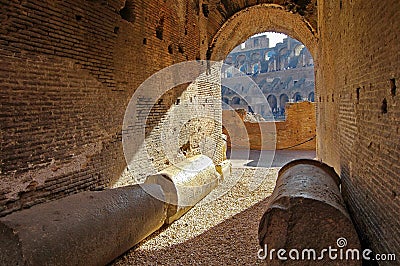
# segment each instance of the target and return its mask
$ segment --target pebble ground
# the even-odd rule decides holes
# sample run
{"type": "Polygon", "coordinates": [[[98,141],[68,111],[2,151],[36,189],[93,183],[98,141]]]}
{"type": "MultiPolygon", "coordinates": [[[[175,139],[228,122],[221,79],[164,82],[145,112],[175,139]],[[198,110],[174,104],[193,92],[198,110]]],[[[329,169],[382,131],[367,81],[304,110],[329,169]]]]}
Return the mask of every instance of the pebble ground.
{"type": "Polygon", "coordinates": [[[225,179],[222,184],[177,221],[149,237],[138,246],[132,249],[114,261],[111,265],[265,265],[265,263],[257,258],[257,252],[259,248],[257,232],[259,222],[266,209],[267,199],[271,194],[274,188],[279,168],[233,168],[231,177],[225,179]]]}

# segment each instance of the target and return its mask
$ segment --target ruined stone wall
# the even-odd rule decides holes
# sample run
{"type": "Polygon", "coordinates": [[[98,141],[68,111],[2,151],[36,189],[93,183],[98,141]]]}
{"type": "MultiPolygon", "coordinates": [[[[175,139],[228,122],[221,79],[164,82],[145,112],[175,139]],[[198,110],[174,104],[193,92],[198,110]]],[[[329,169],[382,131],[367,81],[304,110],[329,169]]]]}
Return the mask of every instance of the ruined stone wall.
{"type": "Polygon", "coordinates": [[[228,137],[228,147],[232,147],[238,149],[247,149],[258,150],[262,149],[273,150],[273,149],[312,150],[316,150],[316,124],[315,103],[307,102],[301,102],[297,103],[288,103],[286,111],[286,120],[279,122],[243,122],[245,115],[239,114],[234,110],[223,110],[223,120],[224,132],[228,137]],[[227,129],[234,128],[243,128],[245,130],[237,130],[233,131],[227,129]]]}
{"type": "MultiPolygon", "coordinates": [[[[23,1],[1,1],[0,56],[0,119],[1,123],[0,216],[39,203],[86,190],[98,190],[118,182],[126,167],[122,146],[122,126],[125,110],[131,97],[139,85],[158,70],[181,61],[200,59],[200,38],[204,17],[196,1],[151,1],[113,0],[77,1],[31,0],[23,1]]],[[[152,150],[134,163],[140,171],[130,178],[139,178],[151,168],[161,169],[169,166],[165,153],[153,151],[150,146],[156,146],[159,138],[155,129],[165,123],[165,115],[173,105],[175,121],[193,117],[186,107],[190,103],[192,95],[199,95],[199,101],[191,106],[201,106],[202,112],[215,114],[216,105],[211,101],[205,101],[203,95],[220,97],[220,91],[212,88],[209,84],[201,82],[194,86],[173,88],[160,99],[162,103],[153,109],[153,115],[145,119],[146,123],[139,126],[147,129],[149,139],[142,150],[152,150]]],[[[198,131],[197,125],[205,123],[199,120],[192,120],[190,130],[177,129],[180,134],[178,144],[184,144],[190,139],[201,139],[201,135],[216,142],[220,141],[221,125],[217,114],[209,127],[198,131]]],[[[180,159],[182,151],[177,147],[170,147],[171,141],[158,144],[158,149],[170,151],[169,157],[180,159]]],[[[215,161],[223,157],[216,148],[215,161]]],[[[139,105],[154,104],[143,99],[139,105]]]]}
{"type": "MultiPolygon", "coordinates": [[[[302,99],[308,99],[311,92],[314,92],[314,67],[301,67],[303,68],[298,68],[281,71],[262,73],[255,76],[248,76],[224,78],[222,81],[224,85],[235,90],[236,94],[230,90],[226,90],[221,93],[226,102],[232,105],[232,99],[239,96],[245,99],[251,99],[254,97],[259,97],[257,94],[247,88],[243,88],[244,80],[252,78],[262,91],[266,98],[270,95],[276,96],[278,107],[285,107],[280,105],[280,97],[284,95],[288,96],[288,99],[294,99],[296,94],[301,95],[302,99]]],[[[249,102],[254,105],[257,101],[257,100],[254,102],[249,102]]]]}
{"type": "Polygon", "coordinates": [[[369,243],[375,252],[388,252],[400,254],[400,195],[399,163],[400,159],[400,115],[398,86],[400,75],[399,23],[400,9],[400,2],[396,0],[380,1],[319,1],[319,30],[320,34],[319,59],[319,67],[317,71],[316,82],[318,113],[317,117],[318,157],[328,164],[333,165],[342,178],[342,188],[344,196],[364,243],[369,243]]]}

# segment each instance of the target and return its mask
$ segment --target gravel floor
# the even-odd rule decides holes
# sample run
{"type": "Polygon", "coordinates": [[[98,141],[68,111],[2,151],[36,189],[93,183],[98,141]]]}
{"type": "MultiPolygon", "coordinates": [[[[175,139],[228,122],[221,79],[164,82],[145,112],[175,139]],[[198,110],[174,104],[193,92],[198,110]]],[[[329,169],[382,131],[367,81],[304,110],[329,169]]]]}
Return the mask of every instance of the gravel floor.
{"type": "Polygon", "coordinates": [[[110,265],[265,265],[265,263],[257,258],[257,252],[259,248],[257,234],[258,224],[265,210],[267,196],[271,194],[275,185],[278,168],[235,168],[232,173],[231,177],[224,180],[222,184],[177,221],[168,227],[158,231],[137,247],[133,248],[110,265]]]}

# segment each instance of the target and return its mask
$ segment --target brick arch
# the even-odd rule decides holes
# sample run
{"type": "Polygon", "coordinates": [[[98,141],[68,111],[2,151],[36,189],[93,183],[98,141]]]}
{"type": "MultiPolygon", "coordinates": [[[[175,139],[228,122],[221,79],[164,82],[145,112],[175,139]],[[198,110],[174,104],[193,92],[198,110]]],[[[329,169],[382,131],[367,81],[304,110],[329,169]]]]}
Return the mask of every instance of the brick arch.
{"type": "Polygon", "coordinates": [[[286,103],[289,102],[289,98],[287,94],[283,93],[279,96],[279,104],[281,109],[285,109],[286,103]]]}
{"type": "Polygon", "coordinates": [[[277,97],[273,94],[269,94],[267,98],[267,100],[272,112],[274,112],[274,110],[277,110],[278,106],[278,104],[277,97]]]}
{"type": "Polygon", "coordinates": [[[294,102],[297,102],[302,100],[303,98],[300,92],[296,92],[296,94],[295,92],[292,98],[294,102]]]}
{"type": "Polygon", "coordinates": [[[238,45],[255,34],[268,31],[274,31],[283,33],[302,42],[309,50],[316,62],[317,58],[317,35],[316,31],[301,15],[292,13],[288,11],[282,6],[274,4],[261,4],[249,7],[237,12],[228,19],[214,36],[207,52],[207,59],[217,61],[222,60],[238,45]]]}
{"type": "Polygon", "coordinates": [[[310,102],[314,102],[315,100],[315,94],[313,91],[308,94],[308,99],[310,102]]]}
{"type": "Polygon", "coordinates": [[[236,105],[241,104],[241,100],[242,101],[239,97],[235,96],[236,97],[233,97],[231,101],[233,105],[234,104],[238,104],[236,105]]]}

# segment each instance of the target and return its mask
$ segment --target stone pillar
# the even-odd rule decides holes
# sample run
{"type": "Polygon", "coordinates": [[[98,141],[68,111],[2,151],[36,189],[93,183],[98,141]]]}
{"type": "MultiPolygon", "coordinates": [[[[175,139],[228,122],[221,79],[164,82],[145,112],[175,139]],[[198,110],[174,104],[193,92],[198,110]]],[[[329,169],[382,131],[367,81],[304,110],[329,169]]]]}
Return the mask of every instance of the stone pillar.
{"type": "Polygon", "coordinates": [[[169,224],[178,219],[198,202],[211,192],[219,183],[221,178],[220,174],[218,173],[212,160],[208,157],[204,155],[196,155],[163,170],[154,175],[148,176],[145,182],[147,184],[160,184],[166,196],[166,201],[169,205],[167,215],[166,223],[169,224]]]}
{"type": "Polygon", "coordinates": [[[54,201],[37,205],[27,209],[13,213],[0,219],[0,265],[105,265],[128,250],[162,226],[166,217],[167,206],[163,200],[164,194],[158,185],[137,185],[99,191],[83,192],[54,201]]]}
{"type": "MultiPolygon", "coordinates": [[[[290,162],[279,171],[276,187],[268,202],[266,210],[259,225],[259,241],[262,248],[269,250],[266,257],[267,261],[279,265],[285,262],[277,257],[277,253],[270,255],[272,249],[278,250],[283,249],[287,252],[284,256],[288,257],[290,250],[294,249],[300,251],[300,259],[288,261],[290,265],[322,265],[321,263],[328,265],[361,265],[361,260],[345,260],[349,249],[357,249],[361,258],[362,253],[358,237],[339,190],[340,179],[332,168],[318,161],[302,159],[290,162]],[[302,259],[302,250],[314,250],[316,258],[323,256],[321,260],[309,258],[308,251],[306,259],[302,259]],[[320,253],[330,248],[337,250],[331,254],[338,257],[332,260],[328,253],[320,253]]],[[[294,258],[297,253],[293,252],[294,258]]],[[[314,257],[314,253],[309,256],[314,257]]]]}

